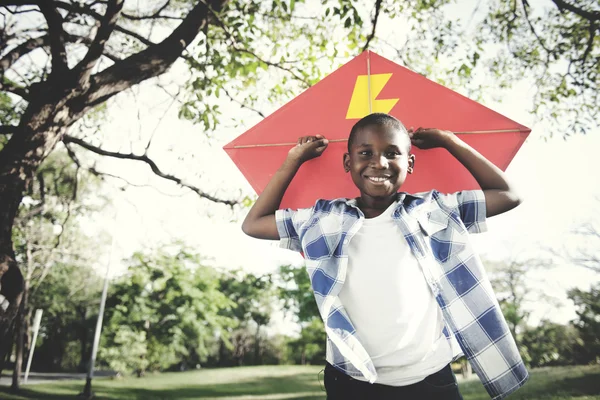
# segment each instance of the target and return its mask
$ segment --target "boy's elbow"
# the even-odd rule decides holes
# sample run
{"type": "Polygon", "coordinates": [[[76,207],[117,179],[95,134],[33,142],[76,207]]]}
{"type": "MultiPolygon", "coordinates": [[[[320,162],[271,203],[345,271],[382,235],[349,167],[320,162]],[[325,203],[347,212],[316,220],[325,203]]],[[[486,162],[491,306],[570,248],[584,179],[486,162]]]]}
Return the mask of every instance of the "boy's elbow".
{"type": "Polygon", "coordinates": [[[241,230],[242,228],[243,233],[249,236],[253,236],[252,233],[252,226],[251,222],[249,222],[247,218],[243,221],[242,225],[241,230]]]}
{"type": "Polygon", "coordinates": [[[519,191],[513,190],[512,189],[509,193],[509,196],[512,201],[513,209],[523,203],[524,199],[519,191]]]}
{"type": "Polygon", "coordinates": [[[504,193],[504,199],[501,203],[500,209],[501,208],[497,214],[503,213],[511,210],[519,206],[523,201],[523,199],[518,191],[511,190],[504,193]]]}
{"type": "Polygon", "coordinates": [[[513,209],[520,205],[523,201],[523,197],[515,190],[495,190],[493,189],[488,191],[484,191],[486,202],[486,215],[489,217],[504,213],[513,209]]]}
{"type": "Polygon", "coordinates": [[[274,240],[278,240],[280,239],[278,231],[276,225],[275,221],[274,216],[265,216],[254,219],[250,219],[246,218],[242,224],[242,231],[247,235],[251,237],[259,239],[274,240]]]}
{"type": "Polygon", "coordinates": [[[259,221],[254,220],[246,218],[242,224],[242,232],[251,237],[260,239],[262,238],[260,225],[259,221]]]}

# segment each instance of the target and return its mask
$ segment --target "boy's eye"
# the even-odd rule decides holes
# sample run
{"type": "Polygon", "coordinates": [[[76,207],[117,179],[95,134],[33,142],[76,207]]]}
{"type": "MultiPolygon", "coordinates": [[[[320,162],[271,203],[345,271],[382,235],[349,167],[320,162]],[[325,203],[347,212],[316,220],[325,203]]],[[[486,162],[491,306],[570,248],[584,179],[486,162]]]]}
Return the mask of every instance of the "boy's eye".
{"type": "Polygon", "coordinates": [[[366,151],[361,151],[360,150],[359,155],[365,156],[369,156],[373,153],[371,151],[365,150],[366,151]]]}
{"type": "Polygon", "coordinates": [[[394,158],[400,155],[400,153],[394,151],[392,152],[387,152],[386,155],[387,158],[394,158]]]}

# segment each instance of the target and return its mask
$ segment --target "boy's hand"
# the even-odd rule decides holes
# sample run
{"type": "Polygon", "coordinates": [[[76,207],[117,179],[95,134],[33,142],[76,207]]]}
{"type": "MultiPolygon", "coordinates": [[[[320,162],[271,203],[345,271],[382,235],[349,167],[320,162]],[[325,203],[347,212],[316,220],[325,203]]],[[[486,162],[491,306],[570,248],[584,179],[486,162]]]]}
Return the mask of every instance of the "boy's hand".
{"type": "Polygon", "coordinates": [[[441,147],[446,147],[448,142],[454,135],[452,132],[433,128],[423,128],[419,127],[416,131],[411,127],[408,131],[412,144],[420,149],[429,149],[441,147]]]}
{"type": "Polygon", "coordinates": [[[328,140],[321,135],[317,135],[315,136],[305,136],[299,138],[296,146],[291,149],[288,154],[288,159],[301,163],[320,156],[324,152],[328,145],[328,140]]]}
{"type": "Polygon", "coordinates": [[[328,140],[319,134],[315,136],[307,136],[299,138],[296,146],[291,149],[286,160],[273,176],[246,217],[242,225],[242,230],[248,235],[256,238],[276,240],[280,239],[275,214],[289,185],[303,162],[321,155],[328,145],[328,140]]]}

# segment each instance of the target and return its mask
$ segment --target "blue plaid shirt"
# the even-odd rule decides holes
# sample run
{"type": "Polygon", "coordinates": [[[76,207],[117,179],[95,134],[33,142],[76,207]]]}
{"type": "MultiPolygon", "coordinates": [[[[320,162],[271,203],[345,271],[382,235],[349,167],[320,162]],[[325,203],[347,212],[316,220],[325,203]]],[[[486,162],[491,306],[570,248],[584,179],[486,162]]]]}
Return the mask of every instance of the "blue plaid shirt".
{"type": "MultiPolygon", "coordinates": [[[[523,385],[528,378],[528,374],[502,313],[482,264],[469,241],[469,233],[485,232],[486,205],[483,191],[466,191],[447,195],[432,191],[418,195],[398,194],[398,205],[393,215],[419,264],[432,291],[443,313],[445,324],[444,333],[451,343],[458,343],[462,352],[467,358],[488,392],[493,399],[502,399],[523,385]]],[[[303,253],[317,304],[328,336],[327,356],[334,366],[351,376],[360,375],[374,383],[378,374],[338,296],[345,280],[348,262],[348,244],[362,225],[364,215],[357,206],[356,200],[337,199],[333,200],[320,200],[311,208],[296,210],[277,210],[276,219],[282,247],[303,253]]]]}

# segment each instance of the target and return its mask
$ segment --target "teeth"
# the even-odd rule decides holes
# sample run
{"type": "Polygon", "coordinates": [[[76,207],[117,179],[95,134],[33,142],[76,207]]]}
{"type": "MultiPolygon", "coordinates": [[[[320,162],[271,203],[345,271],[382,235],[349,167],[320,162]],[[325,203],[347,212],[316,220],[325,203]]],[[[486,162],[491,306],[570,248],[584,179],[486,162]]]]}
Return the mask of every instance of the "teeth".
{"type": "Polygon", "coordinates": [[[382,182],[388,180],[388,177],[369,177],[369,179],[375,182],[382,182]]]}

